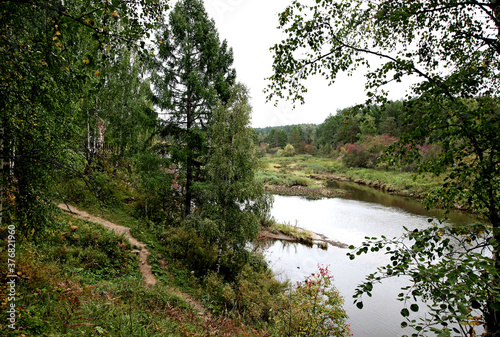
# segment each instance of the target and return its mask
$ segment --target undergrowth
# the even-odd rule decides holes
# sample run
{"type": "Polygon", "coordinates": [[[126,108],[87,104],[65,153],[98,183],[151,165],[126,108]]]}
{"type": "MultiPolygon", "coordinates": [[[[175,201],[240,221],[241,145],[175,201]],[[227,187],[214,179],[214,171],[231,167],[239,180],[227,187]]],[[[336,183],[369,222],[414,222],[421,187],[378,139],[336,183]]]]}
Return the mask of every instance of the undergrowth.
{"type": "MultiPolygon", "coordinates": [[[[114,180],[102,172],[94,182],[96,188],[89,190],[87,184],[63,177],[54,188],[61,201],[70,203],[94,215],[130,228],[132,236],[145,244],[150,252],[149,262],[158,281],[153,289],[146,288],[139,270],[137,255],[124,237],[119,237],[98,224],[74,218],[58,210],[54,211],[50,226],[38,235],[36,242],[28,242],[20,238],[16,244],[16,270],[18,277],[16,296],[16,331],[7,327],[7,311],[8,302],[7,269],[1,268],[0,275],[2,290],[0,300],[0,332],[8,336],[281,336],[280,327],[276,325],[275,316],[290,306],[283,294],[290,285],[277,281],[258,250],[224,250],[220,256],[217,247],[204,241],[199,235],[182,221],[178,199],[167,189],[152,207],[152,197],[134,187],[135,176],[128,176],[119,170],[114,180]],[[211,314],[197,312],[201,305],[211,314]]],[[[297,156],[293,158],[280,158],[280,165],[301,168],[311,173],[334,170],[328,163],[309,163],[313,156],[297,156]]],[[[289,186],[314,187],[317,182],[303,174],[291,177],[274,170],[269,179],[286,180],[289,186]]],[[[0,241],[0,256],[3,262],[7,259],[8,250],[6,241],[0,241]]],[[[0,234],[6,230],[0,227],[0,234]]]]}

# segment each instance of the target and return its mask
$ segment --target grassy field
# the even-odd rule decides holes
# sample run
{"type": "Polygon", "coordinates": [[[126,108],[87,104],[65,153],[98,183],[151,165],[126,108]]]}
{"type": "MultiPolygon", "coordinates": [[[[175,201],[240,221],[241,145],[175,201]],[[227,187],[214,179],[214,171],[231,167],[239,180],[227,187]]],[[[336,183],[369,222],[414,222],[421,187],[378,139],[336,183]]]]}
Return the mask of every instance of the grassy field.
{"type": "Polygon", "coordinates": [[[269,191],[273,192],[277,186],[291,187],[301,186],[316,190],[318,196],[325,196],[322,192],[326,186],[326,182],[335,180],[346,181],[351,181],[381,189],[389,192],[406,196],[422,197],[435,188],[441,186],[443,182],[441,178],[426,174],[426,175],[394,170],[355,168],[346,168],[341,161],[332,158],[318,157],[307,155],[301,155],[293,157],[277,157],[269,155],[261,159],[261,168],[258,174],[259,179],[265,183],[269,191]]]}

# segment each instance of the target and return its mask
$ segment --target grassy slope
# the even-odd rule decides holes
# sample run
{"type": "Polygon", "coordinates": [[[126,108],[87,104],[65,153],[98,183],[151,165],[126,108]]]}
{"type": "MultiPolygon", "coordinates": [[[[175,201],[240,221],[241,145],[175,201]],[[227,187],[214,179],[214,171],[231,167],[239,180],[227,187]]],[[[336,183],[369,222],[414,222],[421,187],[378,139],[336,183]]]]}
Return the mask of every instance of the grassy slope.
{"type": "MultiPolygon", "coordinates": [[[[16,297],[18,312],[17,333],[6,328],[6,294],[8,289],[4,286],[0,300],[0,331],[9,335],[46,336],[152,336],[263,335],[239,322],[255,322],[277,310],[275,296],[283,289],[264,268],[259,273],[246,266],[241,276],[229,284],[210,273],[202,277],[195,275],[186,262],[168,256],[168,245],[177,240],[198,240],[172,228],[160,227],[150,222],[130,216],[126,204],[116,205],[111,209],[103,209],[87,201],[87,206],[77,205],[92,214],[131,228],[132,235],[145,244],[152,253],[149,260],[160,283],[153,289],[146,289],[138,269],[137,258],[126,241],[115,236],[99,225],[76,219],[57,211],[50,231],[36,244],[18,242],[16,255],[19,280],[16,297]],[[214,316],[202,318],[186,298],[193,298],[215,312],[229,312],[231,319],[214,316]]],[[[332,179],[347,179],[378,183],[397,190],[424,191],[439,182],[427,178],[414,181],[412,174],[360,169],[346,169],[336,160],[306,156],[297,156],[292,158],[265,158],[259,176],[270,185],[288,186],[301,190],[325,190],[326,181],[332,179]]],[[[1,261],[7,260],[7,244],[3,240],[0,244],[1,261]]],[[[7,284],[6,271],[3,267],[0,271],[1,285],[7,284]]],[[[259,330],[271,332],[273,327],[257,324],[259,330]]],[[[252,259],[254,267],[261,270],[259,259],[252,259]]],[[[195,256],[204,257],[208,251],[200,250],[195,256]]]]}
{"type": "MultiPolygon", "coordinates": [[[[208,319],[199,316],[190,304],[172,287],[173,283],[189,287],[190,280],[186,277],[175,278],[158,265],[158,255],[153,259],[161,282],[153,289],[145,288],[137,264],[137,258],[131,251],[131,247],[123,238],[119,238],[97,224],[77,219],[62,213],[58,213],[49,232],[39,244],[18,243],[16,252],[18,279],[16,296],[17,314],[17,332],[6,327],[7,287],[6,269],[2,268],[0,274],[2,289],[0,300],[0,331],[7,336],[174,336],[199,336],[223,334],[242,335],[244,331],[252,331],[228,319],[215,317],[208,319]]],[[[137,227],[137,221],[122,212],[109,212],[108,219],[124,224],[136,224],[136,234],[142,233],[137,227]]],[[[7,247],[3,240],[0,244],[1,261],[7,261],[7,247]]]]}

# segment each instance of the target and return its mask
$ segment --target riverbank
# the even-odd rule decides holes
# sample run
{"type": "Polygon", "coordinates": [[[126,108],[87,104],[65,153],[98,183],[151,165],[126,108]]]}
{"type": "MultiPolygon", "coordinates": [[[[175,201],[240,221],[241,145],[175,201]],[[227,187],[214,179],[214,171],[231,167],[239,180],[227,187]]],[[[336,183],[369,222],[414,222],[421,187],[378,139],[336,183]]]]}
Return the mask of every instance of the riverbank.
{"type": "Polygon", "coordinates": [[[312,199],[317,199],[327,197],[340,197],[345,196],[345,192],[331,187],[330,183],[335,181],[346,182],[351,182],[371,187],[392,194],[407,197],[422,198],[435,188],[443,185],[442,179],[429,174],[423,175],[410,172],[392,171],[381,169],[346,168],[341,161],[332,158],[316,157],[308,155],[301,155],[293,157],[283,157],[267,156],[261,159],[262,164],[257,176],[266,184],[266,189],[269,193],[281,195],[302,196],[312,199]]]}
{"type": "Polygon", "coordinates": [[[276,223],[273,219],[262,225],[262,228],[259,234],[259,240],[277,240],[303,244],[307,246],[311,246],[315,245],[324,250],[328,249],[328,245],[346,249],[348,245],[344,243],[328,239],[325,235],[313,232],[294,225],[276,223]]]}
{"type": "Polygon", "coordinates": [[[345,192],[338,189],[334,189],[323,186],[317,186],[313,187],[297,185],[292,186],[280,185],[274,185],[266,184],[265,187],[266,191],[272,194],[290,196],[298,196],[305,197],[308,199],[317,199],[326,197],[327,198],[341,197],[345,196],[345,192]]]}

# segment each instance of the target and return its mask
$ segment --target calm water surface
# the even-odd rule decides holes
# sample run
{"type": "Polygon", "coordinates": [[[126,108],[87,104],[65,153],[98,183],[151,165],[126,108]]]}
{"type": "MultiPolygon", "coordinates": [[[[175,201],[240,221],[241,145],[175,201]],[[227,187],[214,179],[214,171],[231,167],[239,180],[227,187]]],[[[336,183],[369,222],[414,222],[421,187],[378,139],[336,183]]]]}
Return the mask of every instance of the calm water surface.
{"type": "MultiPolygon", "coordinates": [[[[327,251],[314,247],[310,248],[303,245],[275,242],[266,251],[266,257],[279,280],[303,281],[306,276],[317,271],[317,265],[328,265],[334,277],[334,283],[345,299],[345,308],[350,318],[349,321],[354,337],[394,337],[412,333],[411,329],[401,329],[400,324],[404,320],[400,313],[403,304],[396,299],[401,287],[409,284],[407,279],[399,278],[384,280],[382,284],[374,284],[373,297],[363,297],[364,308],[360,310],[355,307],[352,296],[357,285],[363,281],[366,275],[375,271],[377,267],[387,264],[389,258],[382,253],[371,253],[360,256],[352,261],[345,255],[349,250],[330,246],[327,251]]],[[[271,213],[279,222],[287,222],[326,235],[329,239],[357,246],[361,244],[366,236],[375,237],[396,237],[403,234],[403,225],[410,229],[422,229],[429,226],[428,218],[440,215],[426,213],[417,201],[391,196],[375,191],[375,199],[385,199],[375,201],[365,194],[373,194],[369,189],[365,193],[361,192],[350,193],[347,199],[336,198],[311,201],[300,197],[275,196],[275,201],[271,213]],[[411,211],[415,207],[419,209],[411,211]]],[[[458,222],[466,222],[468,218],[459,214],[454,216],[458,222]]]]}

